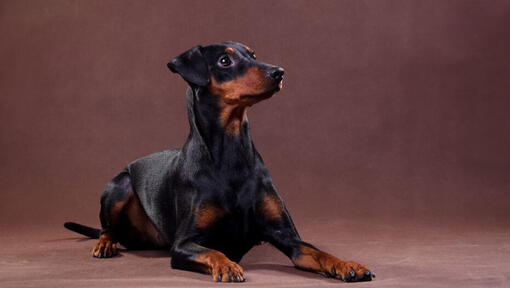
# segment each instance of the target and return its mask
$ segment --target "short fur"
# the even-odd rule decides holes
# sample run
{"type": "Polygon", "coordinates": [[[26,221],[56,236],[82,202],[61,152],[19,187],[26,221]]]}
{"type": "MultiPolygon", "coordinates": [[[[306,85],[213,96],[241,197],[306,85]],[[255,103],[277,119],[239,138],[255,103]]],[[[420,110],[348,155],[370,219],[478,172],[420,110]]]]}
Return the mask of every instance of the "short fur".
{"type": "Polygon", "coordinates": [[[99,242],[93,247],[93,256],[100,258],[114,256],[117,252],[116,243],[119,242],[128,249],[171,249],[171,264],[173,268],[193,270],[211,274],[215,281],[230,282],[241,282],[245,280],[242,268],[236,263],[254,246],[266,240],[290,258],[297,268],[309,270],[346,281],[370,281],[375,275],[364,265],[338,259],[301,240],[286,208],[273,183],[269,173],[252,142],[246,112],[251,105],[270,97],[280,89],[283,77],[283,68],[256,61],[253,50],[240,43],[228,42],[202,47],[198,46],[183,53],[167,64],[170,70],[181,75],[189,85],[187,92],[187,109],[190,127],[190,133],[182,149],[167,150],[133,161],[109,182],[102,195],[100,216],[102,231],[71,222],[65,224],[66,228],[93,238],[99,238],[99,242]]]}

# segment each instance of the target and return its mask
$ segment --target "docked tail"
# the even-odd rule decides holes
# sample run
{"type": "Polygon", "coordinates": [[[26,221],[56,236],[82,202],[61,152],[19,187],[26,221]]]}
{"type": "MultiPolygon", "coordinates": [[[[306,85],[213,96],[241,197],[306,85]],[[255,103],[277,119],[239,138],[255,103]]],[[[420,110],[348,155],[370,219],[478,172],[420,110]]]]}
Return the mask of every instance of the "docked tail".
{"type": "Polygon", "coordinates": [[[98,239],[101,233],[101,230],[79,224],[72,222],[66,222],[65,224],[64,222],[64,227],[70,230],[75,232],[86,236],[91,238],[98,239]]]}

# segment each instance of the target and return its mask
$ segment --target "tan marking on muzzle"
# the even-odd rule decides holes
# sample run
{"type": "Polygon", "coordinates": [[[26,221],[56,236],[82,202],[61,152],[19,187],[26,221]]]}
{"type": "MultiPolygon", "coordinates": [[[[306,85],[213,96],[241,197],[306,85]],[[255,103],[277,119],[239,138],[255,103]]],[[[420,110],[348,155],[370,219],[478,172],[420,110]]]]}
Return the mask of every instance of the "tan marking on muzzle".
{"type": "Polygon", "coordinates": [[[211,94],[218,96],[219,100],[220,114],[220,122],[225,132],[230,135],[238,134],[245,118],[246,108],[264,99],[256,96],[267,92],[271,90],[274,83],[266,77],[265,71],[255,67],[251,67],[241,76],[227,82],[219,83],[212,76],[208,85],[208,89],[211,94]],[[244,95],[250,95],[256,97],[241,97],[244,95]]]}
{"type": "MultiPolygon", "coordinates": [[[[243,104],[242,102],[241,95],[254,95],[261,94],[269,90],[272,83],[267,78],[264,71],[254,67],[248,69],[245,74],[230,81],[219,83],[218,84],[212,76],[208,88],[211,94],[219,96],[227,104],[243,104]]],[[[249,102],[245,104],[249,104],[249,102]]]]}

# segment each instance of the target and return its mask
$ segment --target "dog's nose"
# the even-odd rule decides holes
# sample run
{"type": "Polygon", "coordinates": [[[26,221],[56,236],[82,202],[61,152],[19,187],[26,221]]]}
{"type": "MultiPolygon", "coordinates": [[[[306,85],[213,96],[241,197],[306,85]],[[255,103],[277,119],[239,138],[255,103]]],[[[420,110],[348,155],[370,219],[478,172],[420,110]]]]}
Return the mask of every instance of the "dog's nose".
{"type": "Polygon", "coordinates": [[[280,67],[276,67],[269,71],[269,75],[272,79],[277,80],[281,80],[283,77],[284,73],[284,69],[280,67]]]}

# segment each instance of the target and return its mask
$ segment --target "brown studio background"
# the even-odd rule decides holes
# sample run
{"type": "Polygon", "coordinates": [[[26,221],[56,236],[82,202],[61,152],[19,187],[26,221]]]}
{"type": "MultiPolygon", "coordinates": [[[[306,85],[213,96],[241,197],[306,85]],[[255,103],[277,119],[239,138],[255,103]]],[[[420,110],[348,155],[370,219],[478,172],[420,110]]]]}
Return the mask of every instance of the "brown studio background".
{"type": "Polygon", "coordinates": [[[253,139],[298,226],[313,219],[351,219],[391,223],[438,223],[452,225],[509,225],[510,126],[509,105],[510,74],[509,1],[316,1],[1,1],[0,6],[0,132],[0,174],[2,185],[0,196],[0,222],[3,228],[36,224],[59,225],[68,219],[98,226],[99,196],[108,180],[130,161],[153,152],[183,145],[189,129],[185,112],[185,82],[167,69],[165,64],[176,55],[196,45],[233,39],[253,47],[262,61],[283,66],[286,70],[284,89],[273,98],[257,105],[249,111],[253,139]]]}

